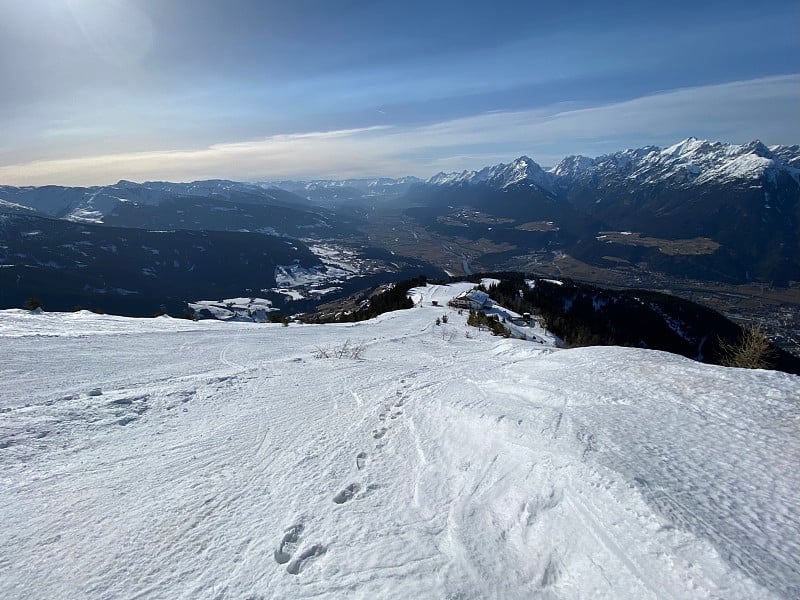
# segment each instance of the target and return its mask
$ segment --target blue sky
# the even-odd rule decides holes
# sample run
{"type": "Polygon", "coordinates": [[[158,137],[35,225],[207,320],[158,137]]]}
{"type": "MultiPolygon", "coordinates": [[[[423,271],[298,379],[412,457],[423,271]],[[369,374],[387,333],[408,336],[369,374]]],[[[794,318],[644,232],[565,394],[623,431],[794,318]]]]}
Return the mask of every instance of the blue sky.
{"type": "Polygon", "coordinates": [[[185,180],[204,178],[257,179],[416,175],[426,177],[438,171],[475,168],[527,154],[547,167],[569,153],[593,155],[647,144],[668,145],[691,135],[739,144],[757,138],[768,144],[800,144],[800,4],[795,0],[674,2],[523,2],[307,0],[0,0],[0,184],[103,184],[123,178],[185,180]]]}

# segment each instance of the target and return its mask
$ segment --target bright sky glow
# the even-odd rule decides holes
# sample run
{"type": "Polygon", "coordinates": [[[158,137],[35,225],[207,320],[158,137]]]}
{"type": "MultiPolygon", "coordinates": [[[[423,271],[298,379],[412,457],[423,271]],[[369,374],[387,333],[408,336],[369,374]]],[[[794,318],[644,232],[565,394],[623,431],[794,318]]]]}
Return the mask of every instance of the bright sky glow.
{"type": "Polygon", "coordinates": [[[667,145],[689,135],[737,143],[757,138],[768,144],[800,142],[800,5],[794,0],[755,4],[737,1],[675,2],[649,7],[640,2],[589,3],[517,2],[434,2],[199,0],[0,0],[0,184],[102,184],[119,180],[224,178],[257,179],[416,175],[426,177],[440,170],[474,168],[526,154],[546,166],[571,153],[592,155],[645,144],[667,145]]]}

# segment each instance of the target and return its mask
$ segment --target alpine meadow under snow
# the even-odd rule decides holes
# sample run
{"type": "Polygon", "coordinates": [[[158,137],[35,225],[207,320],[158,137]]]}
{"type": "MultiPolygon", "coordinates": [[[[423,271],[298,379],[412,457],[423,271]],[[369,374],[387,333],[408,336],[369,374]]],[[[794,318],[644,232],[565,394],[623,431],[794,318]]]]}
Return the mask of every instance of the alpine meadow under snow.
{"type": "Polygon", "coordinates": [[[709,598],[800,598],[800,378],[782,373],[708,366],[662,352],[614,347],[559,350],[546,344],[496,337],[466,325],[466,316],[443,306],[471,283],[412,289],[417,307],[356,324],[290,325],[129,318],[80,313],[0,312],[0,335],[4,356],[0,370],[0,593],[3,598],[709,598]]]}

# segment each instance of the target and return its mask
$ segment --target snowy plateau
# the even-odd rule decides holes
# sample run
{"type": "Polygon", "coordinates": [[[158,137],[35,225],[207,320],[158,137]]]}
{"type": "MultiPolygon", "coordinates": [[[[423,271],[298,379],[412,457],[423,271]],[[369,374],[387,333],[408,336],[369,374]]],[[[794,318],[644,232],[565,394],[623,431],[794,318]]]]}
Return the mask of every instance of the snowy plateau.
{"type": "Polygon", "coordinates": [[[415,598],[697,598],[800,598],[800,378],[779,372],[738,370],[706,365],[661,352],[611,347],[562,350],[533,342],[495,337],[466,325],[466,317],[445,304],[471,284],[412,289],[417,306],[356,324],[292,325],[129,318],[80,313],[0,311],[0,598],[87,598],[415,598]],[[336,358],[344,344],[360,351],[336,358]]]}

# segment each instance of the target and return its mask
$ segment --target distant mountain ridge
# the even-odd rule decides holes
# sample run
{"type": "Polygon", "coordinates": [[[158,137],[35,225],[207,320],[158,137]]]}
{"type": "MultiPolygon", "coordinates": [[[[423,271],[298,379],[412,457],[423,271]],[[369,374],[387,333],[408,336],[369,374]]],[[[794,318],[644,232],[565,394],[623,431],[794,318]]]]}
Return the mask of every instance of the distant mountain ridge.
{"type": "Polygon", "coordinates": [[[737,183],[766,178],[774,181],[783,174],[800,185],[800,145],[776,145],[768,147],[758,140],[739,145],[690,138],[666,148],[651,146],[624,150],[592,158],[580,155],[567,156],[555,166],[545,169],[528,156],[522,156],[508,163],[487,166],[477,170],[435,174],[426,180],[411,176],[396,178],[381,177],[334,180],[267,180],[260,182],[240,182],[228,180],[206,180],[183,183],[152,181],[137,183],[123,180],[108,186],[74,187],[54,186],[30,187],[0,186],[0,200],[28,207],[47,215],[79,222],[103,222],[104,217],[126,202],[156,206],[175,197],[208,197],[225,200],[249,194],[251,203],[279,203],[285,205],[332,204],[374,200],[393,200],[412,192],[417,186],[453,186],[478,185],[500,190],[515,186],[536,187],[548,195],[569,195],[570,188],[592,186],[601,190],[613,182],[646,187],[661,185],[678,188],[711,184],[737,183]]]}
{"type": "MultiPolygon", "coordinates": [[[[300,239],[363,241],[370,230],[388,251],[403,236],[389,232],[421,227],[441,240],[466,240],[479,249],[472,256],[475,267],[486,270],[523,269],[567,255],[593,267],[664,273],[672,277],[732,283],[759,282],[788,286],[800,281],[800,145],[768,147],[758,140],[739,145],[688,138],[669,147],[645,146],[595,157],[569,156],[547,170],[528,156],[471,171],[439,173],[424,181],[415,177],[330,180],[239,182],[218,179],[185,183],[121,181],[113,185],[86,187],[0,187],[0,215],[24,212],[73,222],[135,229],[249,232],[300,239]],[[399,214],[405,222],[396,230],[399,214]]],[[[416,242],[400,251],[416,253],[416,242]]],[[[428,259],[420,248],[418,258],[428,259]]]]}
{"type": "Polygon", "coordinates": [[[429,185],[485,184],[500,189],[517,184],[533,184],[550,191],[589,181],[599,184],[611,177],[630,179],[640,185],[664,182],[680,186],[716,182],[752,179],[783,171],[800,183],[800,146],[766,146],[758,140],[740,145],[706,141],[691,137],[667,148],[652,146],[625,150],[593,158],[577,155],[567,156],[554,167],[545,170],[529,157],[521,156],[510,163],[484,167],[479,170],[435,174],[425,182],[429,185]]]}
{"type": "Polygon", "coordinates": [[[190,183],[150,182],[138,183],[122,180],[115,184],[104,186],[78,187],[49,186],[33,187],[0,186],[0,200],[31,208],[44,215],[77,222],[94,223],[103,223],[106,217],[124,205],[156,206],[177,198],[210,198],[221,200],[293,206],[308,204],[302,197],[296,196],[285,190],[265,187],[257,184],[220,180],[195,181],[190,183]]]}
{"type": "Polygon", "coordinates": [[[384,177],[335,180],[315,180],[305,181],[287,180],[262,182],[262,186],[284,189],[310,201],[328,204],[368,203],[374,201],[394,200],[406,194],[413,186],[425,183],[422,179],[412,176],[397,178],[388,178],[384,177]]]}

